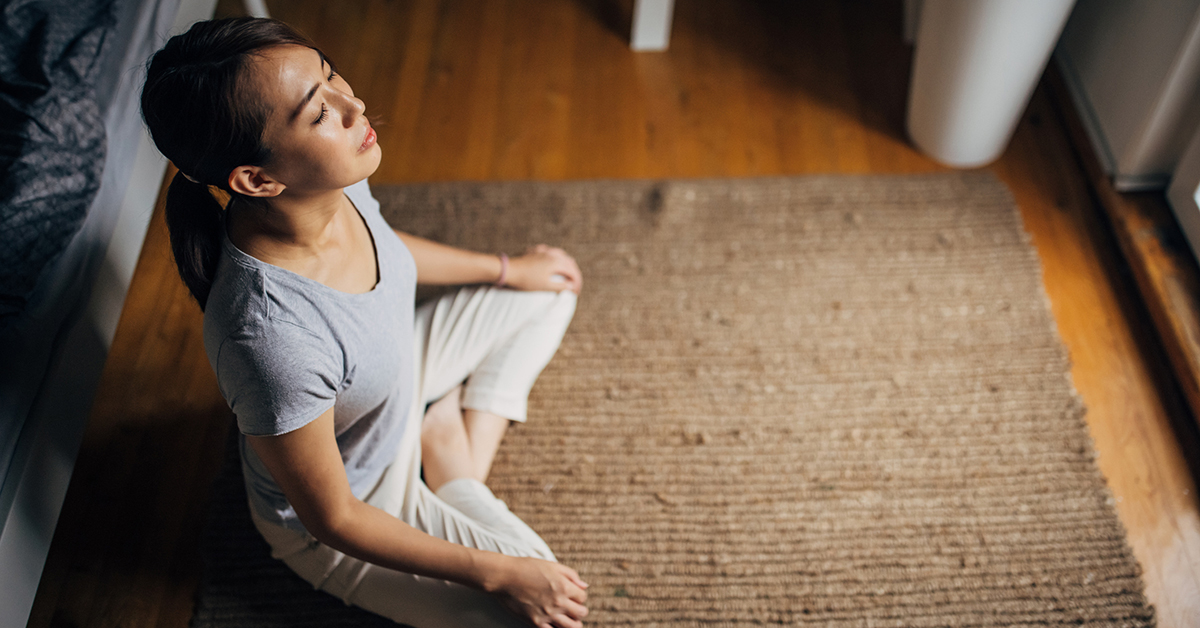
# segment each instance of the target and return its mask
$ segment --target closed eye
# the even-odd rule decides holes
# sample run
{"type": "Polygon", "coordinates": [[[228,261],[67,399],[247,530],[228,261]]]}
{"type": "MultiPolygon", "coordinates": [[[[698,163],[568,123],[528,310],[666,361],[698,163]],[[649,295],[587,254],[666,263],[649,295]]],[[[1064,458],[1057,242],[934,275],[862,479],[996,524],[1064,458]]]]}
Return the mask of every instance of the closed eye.
{"type": "MultiPolygon", "coordinates": [[[[323,102],[321,106],[321,111],[319,115],[316,119],[313,124],[320,124],[326,119],[328,111],[326,106],[323,102]]],[[[328,81],[332,81],[337,75],[336,71],[332,68],[331,64],[331,71],[328,77],[328,81]]]]}

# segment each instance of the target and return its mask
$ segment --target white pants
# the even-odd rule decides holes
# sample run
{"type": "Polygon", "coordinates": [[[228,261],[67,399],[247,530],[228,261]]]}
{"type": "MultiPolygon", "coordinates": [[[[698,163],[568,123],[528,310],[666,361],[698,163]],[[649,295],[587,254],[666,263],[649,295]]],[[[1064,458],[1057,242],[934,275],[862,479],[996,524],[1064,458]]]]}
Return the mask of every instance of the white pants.
{"type": "MultiPolygon", "coordinates": [[[[405,433],[393,463],[364,501],[429,534],[465,546],[517,556],[532,556],[554,561],[554,555],[544,541],[477,480],[463,478],[446,483],[434,495],[421,479],[421,422],[426,407],[464,381],[463,406],[519,421],[526,420],[526,399],[535,380],[556,351],[575,310],[576,298],[572,292],[525,292],[473,286],[422,305],[416,312],[414,399],[405,433]]],[[[317,541],[309,534],[287,529],[253,517],[256,526],[271,546],[273,554],[311,584],[349,603],[416,628],[524,626],[528,624],[507,611],[494,596],[462,585],[392,570],[347,556],[317,541]]]]}

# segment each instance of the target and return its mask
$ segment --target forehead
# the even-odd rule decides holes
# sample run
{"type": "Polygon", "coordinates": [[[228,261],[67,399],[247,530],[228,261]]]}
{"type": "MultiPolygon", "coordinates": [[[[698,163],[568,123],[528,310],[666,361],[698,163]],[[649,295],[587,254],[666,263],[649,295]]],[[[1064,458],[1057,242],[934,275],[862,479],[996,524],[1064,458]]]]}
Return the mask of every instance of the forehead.
{"type": "Polygon", "coordinates": [[[321,57],[316,50],[304,46],[284,45],[270,48],[262,51],[251,59],[251,81],[257,94],[273,111],[273,116],[282,115],[285,120],[301,102],[310,88],[318,82],[323,72],[321,57]]]}

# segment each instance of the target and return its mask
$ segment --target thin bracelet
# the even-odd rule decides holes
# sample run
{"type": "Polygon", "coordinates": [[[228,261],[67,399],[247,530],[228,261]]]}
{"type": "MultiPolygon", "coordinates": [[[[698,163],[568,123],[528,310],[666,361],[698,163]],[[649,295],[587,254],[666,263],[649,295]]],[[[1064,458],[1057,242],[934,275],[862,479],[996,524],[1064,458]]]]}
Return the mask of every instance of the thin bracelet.
{"type": "Polygon", "coordinates": [[[494,285],[500,287],[504,287],[508,268],[508,256],[504,253],[498,253],[501,263],[501,271],[499,276],[494,285]]]}

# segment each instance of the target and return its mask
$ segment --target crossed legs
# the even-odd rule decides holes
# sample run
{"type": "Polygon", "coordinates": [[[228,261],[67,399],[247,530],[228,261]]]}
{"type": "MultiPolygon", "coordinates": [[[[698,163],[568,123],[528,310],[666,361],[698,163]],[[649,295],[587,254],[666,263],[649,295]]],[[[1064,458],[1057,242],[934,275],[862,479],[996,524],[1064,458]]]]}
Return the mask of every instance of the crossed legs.
{"type": "Polygon", "coordinates": [[[452,480],[463,478],[484,482],[510,422],[526,420],[526,399],[535,379],[554,353],[575,310],[576,296],[570,293],[529,293],[484,287],[464,289],[418,308],[416,319],[423,371],[422,398],[433,402],[426,410],[421,427],[421,462],[425,482],[434,492],[452,480]]]}
{"type": "MultiPolygon", "coordinates": [[[[409,421],[394,463],[365,501],[432,535],[467,546],[513,555],[555,560],[550,547],[483,484],[510,420],[523,421],[526,417],[526,398],[534,381],[554,353],[575,309],[574,294],[520,293],[492,288],[467,288],[418,308],[416,320],[413,418],[425,410],[424,422],[409,421]]],[[[387,569],[341,554],[304,533],[255,520],[276,555],[309,582],[349,603],[408,625],[514,628],[525,623],[509,612],[491,595],[452,583],[387,569]]]]}

